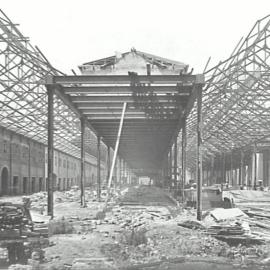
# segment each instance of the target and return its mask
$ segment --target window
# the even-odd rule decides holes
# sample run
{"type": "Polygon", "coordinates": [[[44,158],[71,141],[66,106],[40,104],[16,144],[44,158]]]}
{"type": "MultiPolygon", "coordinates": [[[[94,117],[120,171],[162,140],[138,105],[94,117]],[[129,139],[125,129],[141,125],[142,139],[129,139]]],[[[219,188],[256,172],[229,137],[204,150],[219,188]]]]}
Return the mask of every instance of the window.
{"type": "Polygon", "coordinates": [[[7,142],[5,139],[3,142],[3,152],[6,153],[7,153],[7,142]]]}
{"type": "Polygon", "coordinates": [[[62,161],[60,157],[58,160],[58,166],[61,167],[62,165],[62,161]]]}
{"type": "Polygon", "coordinates": [[[57,157],[55,157],[55,165],[57,168],[57,157]]]}
{"type": "Polygon", "coordinates": [[[63,160],[63,167],[66,168],[66,160],[63,160]]]}

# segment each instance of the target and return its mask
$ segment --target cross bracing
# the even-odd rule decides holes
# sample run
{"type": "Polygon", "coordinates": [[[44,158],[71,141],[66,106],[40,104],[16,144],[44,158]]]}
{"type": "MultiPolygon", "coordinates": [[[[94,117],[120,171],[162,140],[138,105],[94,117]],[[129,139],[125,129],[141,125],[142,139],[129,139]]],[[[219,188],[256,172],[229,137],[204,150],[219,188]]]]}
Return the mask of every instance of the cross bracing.
{"type": "MultiPolygon", "coordinates": [[[[15,24],[5,15],[3,11],[0,11],[0,109],[0,125],[24,136],[47,145],[47,93],[44,84],[45,77],[49,75],[59,75],[63,74],[52,66],[37,47],[32,46],[28,38],[23,35],[15,24]]],[[[80,120],[76,114],[57,97],[54,105],[55,117],[55,148],[78,158],[80,157],[80,120]]],[[[96,137],[87,127],[86,132],[86,159],[90,160],[90,155],[96,155],[96,137]]],[[[103,149],[101,158],[105,161],[105,145],[101,144],[103,149]]]]}
{"type": "MultiPolygon", "coordinates": [[[[265,138],[269,137],[270,133],[269,109],[270,107],[270,16],[257,21],[245,39],[237,46],[232,54],[229,58],[210,69],[205,72],[206,83],[203,92],[202,112],[203,122],[203,154],[204,160],[209,162],[210,158],[221,153],[227,153],[240,148],[245,148],[265,138]]],[[[188,164],[192,167],[195,163],[194,157],[195,153],[194,145],[196,144],[196,114],[194,108],[188,119],[187,127],[188,141],[187,152],[188,164]]]]}

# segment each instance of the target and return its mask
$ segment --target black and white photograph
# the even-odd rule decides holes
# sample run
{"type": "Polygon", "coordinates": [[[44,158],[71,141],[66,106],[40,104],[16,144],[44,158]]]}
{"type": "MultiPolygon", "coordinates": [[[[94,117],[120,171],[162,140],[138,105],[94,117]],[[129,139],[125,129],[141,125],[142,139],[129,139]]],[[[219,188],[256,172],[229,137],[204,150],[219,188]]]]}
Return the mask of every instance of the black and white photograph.
{"type": "Polygon", "coordinates": [[[0,269],[13,270],[245,270],[270,270],[270,0],[135,0],[0,0],[0,269]]]}

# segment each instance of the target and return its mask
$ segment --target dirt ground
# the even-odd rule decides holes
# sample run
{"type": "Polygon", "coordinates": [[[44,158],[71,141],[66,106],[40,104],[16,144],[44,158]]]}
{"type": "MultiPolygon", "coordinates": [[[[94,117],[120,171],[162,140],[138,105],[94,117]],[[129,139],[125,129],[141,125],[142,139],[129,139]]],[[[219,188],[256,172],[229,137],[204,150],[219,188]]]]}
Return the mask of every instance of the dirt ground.
{"type": "MultiPolygon", "coordinates": [[[[139,189],[133,188],[124,192],[113,202],[103,211],[105,203],[88,200],[86,208],[82,208],[76,196],[72,197],[58,194],[62,199],[56,199],[55,208],[55,219],[51,222],[46,215],[41,213],[37,202],[31,211],[34,220],[41,222],[49,222],[49,227],[51,231],[50,245],[44,248],[45,258],[39,267],[45,270],[69,269],[73,270],[86,269],[130,269],[219,269],[223,270],[232,269],[269,269],[269,259],[270,253],[269,244],[257,246],[230,246],[226,243],[218,240],[202,230],[185,228],[178,224],[187,220],[196,220],[195,209],[188,209],[176,204],[174,200],[168,199],[168,194],[160,194],[164,191],[149,187],[140,187],[139,189]],[[148,194],[157,192],[158,196],[148,196],[149,200],[144,197],[144,192],[148,194]],[[141,196],[145,200],[140,200],[141,196]]],[[[14,201],[22,198],[17,197],[9,199],[14,201]]]]}

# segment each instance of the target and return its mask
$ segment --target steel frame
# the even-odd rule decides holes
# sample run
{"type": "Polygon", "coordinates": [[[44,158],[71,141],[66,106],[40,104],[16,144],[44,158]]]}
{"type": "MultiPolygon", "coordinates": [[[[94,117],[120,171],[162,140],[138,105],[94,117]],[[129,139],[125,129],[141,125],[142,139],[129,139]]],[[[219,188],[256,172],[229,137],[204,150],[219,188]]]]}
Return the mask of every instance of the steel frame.
{"type": "MultiPolygon", "coordinates": [[[[0,12],[0,109],[0,125],[26,137],[47,145],[47,92],[43,82],[48,75],[62,75],[64,74],[53,67],[38,48],[33,46],[30,42],[19,30],[16,24],[13,23],[1,9],[0,12]]],[[[71,106],[67,106],[67,100],[58,98],[59,94],[56,88],[54,107],[54,148],[80,159],[80,120],[78,116],[71,106]]],[[[90,155],[96,155],[96,144],[97,138],[93,133],[90,126],[86,126],[86,140],[88,143],[86,147],[86,161],[90,162],[90,155]]],[[[105,150],[101,159],[105,162],[105,150]]],[[[106,148],[103,142],[102,148],[106,148]]]]}
{"type": "MultiPolygon", "coordinates": [[[[232,54],[229,58],[212,68],[208,69],[205,73],[206,82],[203,92],[202,112],[203,124],[203,144],[204,162],[210,166],[211,162],[211,158],[216,156],[220,153],[228,154],[233,151],[238,151],[240,157],[241,149],[247,149],[255,143],[269,137],[270,123],[269,119],[270,97],[270,16],[267,16],[262,19],[257,21],[245,39],[237,45],[232,54]]],[[[195,106],[187,120],[187,163],[191,169],[195,170],[195,164],[194,159],[195,155],[196,135],[196,115],[195,106]]]]}

